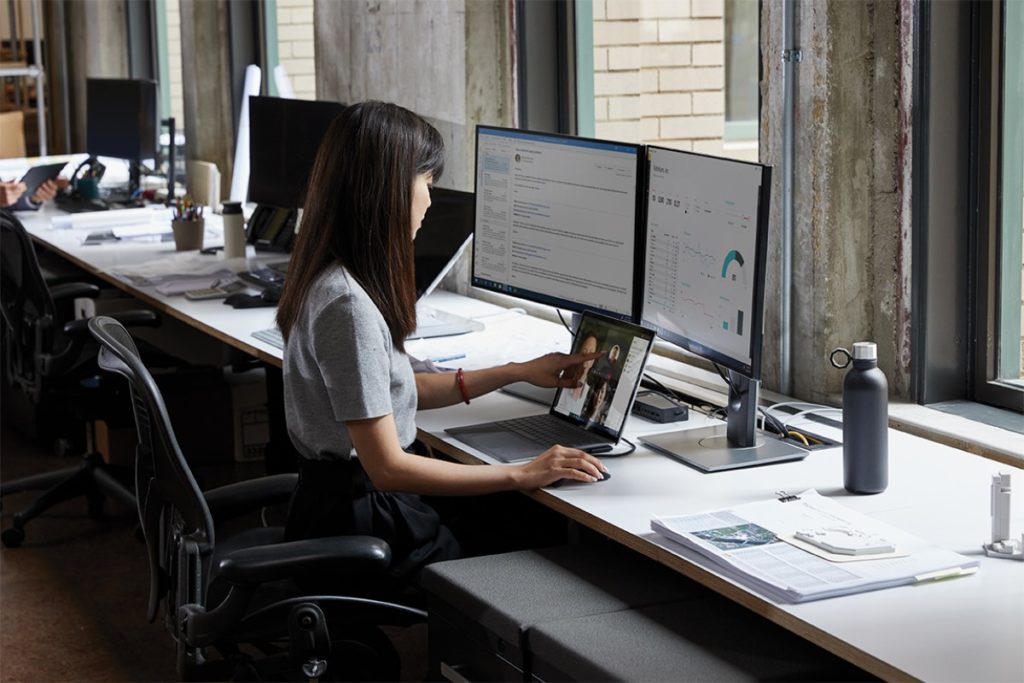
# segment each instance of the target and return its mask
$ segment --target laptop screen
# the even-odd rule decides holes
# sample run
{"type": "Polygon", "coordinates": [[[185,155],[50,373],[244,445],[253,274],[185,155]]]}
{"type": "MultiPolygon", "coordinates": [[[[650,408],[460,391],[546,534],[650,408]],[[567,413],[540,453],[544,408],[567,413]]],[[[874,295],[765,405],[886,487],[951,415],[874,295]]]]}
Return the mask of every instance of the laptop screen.
{"type": "Polygon", "coordinates": [[[583,316],[573,343],[572,353],[603,352],[601,356],[589,362],[582,385],[575,389],[560,389],[557,393],[551,411],[591,430],[617,440],[629,414],[655,334],[652,330],[630,323],[587,312],[583,316]]]}

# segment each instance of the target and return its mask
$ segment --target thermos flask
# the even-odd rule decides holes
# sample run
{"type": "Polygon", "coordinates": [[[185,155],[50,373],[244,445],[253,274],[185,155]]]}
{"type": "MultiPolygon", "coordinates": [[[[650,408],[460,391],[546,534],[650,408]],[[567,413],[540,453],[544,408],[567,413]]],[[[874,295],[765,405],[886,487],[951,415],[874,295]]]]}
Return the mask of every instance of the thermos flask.
{"type": "Polygon", "coordinates": [[[223,203],[222,216],[224,235],[224,252],[225,258],[237,258],[244,257],[246,252],[246,238],[241,202],[229,202],[223,203]]]}
{"type": "Polygon", "coordinates": [[[843,385],[843,455],[844,487],[852,493],[871,494],[883,492],[888,485],[888,390],[886,377],[878,367],[876,343],[871,342],[858,342],[853,345],[853,355],[841,348],[832,351],[831,362],[838,369],[852,365],[846,374],[843,385]],[[845,355],[845,362],[837,363],[837,356],[845,355]]]}

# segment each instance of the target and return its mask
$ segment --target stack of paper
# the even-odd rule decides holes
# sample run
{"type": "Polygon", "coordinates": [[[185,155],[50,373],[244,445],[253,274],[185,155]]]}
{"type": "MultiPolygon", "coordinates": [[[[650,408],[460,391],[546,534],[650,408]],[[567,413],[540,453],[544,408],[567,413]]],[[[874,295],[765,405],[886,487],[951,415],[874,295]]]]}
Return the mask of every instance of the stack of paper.
{"type": "Polygon", "coordinates": [[[801,602],[972,573],[978,568],[978,560],[938,547],[847,508],[810,490],[795,496],[747,504],[732,509],[685,516],[654,518],[650,525],[654,531],[714,561],[732,578],[783,602],[801,602]],[[890,541],[896,550],[876,555],[840,556],[812,547],[796,538],[796,532],[810,529],[847,529],[890,541]]]}

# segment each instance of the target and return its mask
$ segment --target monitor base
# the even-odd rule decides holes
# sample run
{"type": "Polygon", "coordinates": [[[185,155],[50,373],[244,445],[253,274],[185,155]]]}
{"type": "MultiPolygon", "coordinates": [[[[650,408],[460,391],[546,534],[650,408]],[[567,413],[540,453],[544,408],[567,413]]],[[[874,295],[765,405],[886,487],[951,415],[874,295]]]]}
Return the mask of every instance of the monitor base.
{"type": "Polygon", "coordinates": [[[737,447],[730,444],[726,436],[726,424],[717,426],[641,436],[640,441],[651,448],[668,455],[704,472],[714,472],[804,459],[809,452],[761,432],[756,433],[755,445],[748,447],[737,447]]]}

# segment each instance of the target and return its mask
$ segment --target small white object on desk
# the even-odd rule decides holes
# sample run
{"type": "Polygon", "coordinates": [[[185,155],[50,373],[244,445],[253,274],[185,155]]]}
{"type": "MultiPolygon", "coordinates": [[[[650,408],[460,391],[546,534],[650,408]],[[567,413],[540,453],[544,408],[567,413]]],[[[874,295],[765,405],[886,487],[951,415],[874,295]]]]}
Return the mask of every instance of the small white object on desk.
{"type": "Polygon", "coordinates": [[[1009,559],[1024,560],[1024,532],[1019,540],[1010,538],[1011,481],[1009,473],[1000,473],[992,476],[990,506],[992,518],[992,533],[991,542],[983,545],[984,552],[990,557],[1009,559]]]}
{"type": "Polygon", "coordinates": [[[825,528],[797,530],[794,534],[795,538],[821,548],[831,553],[854,556],[887,553],[895,552],[895,546],[884,538],[848,527],[825,528]]]}

